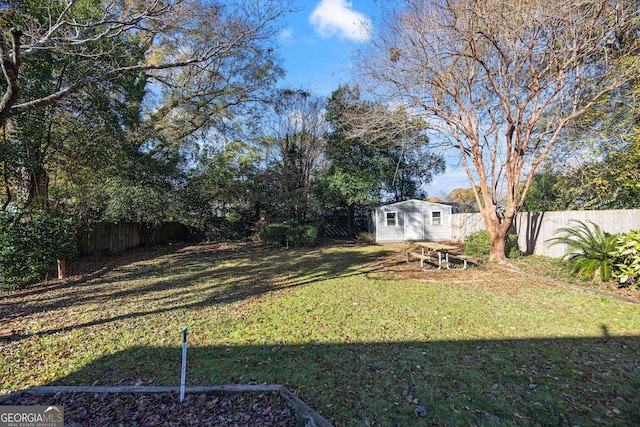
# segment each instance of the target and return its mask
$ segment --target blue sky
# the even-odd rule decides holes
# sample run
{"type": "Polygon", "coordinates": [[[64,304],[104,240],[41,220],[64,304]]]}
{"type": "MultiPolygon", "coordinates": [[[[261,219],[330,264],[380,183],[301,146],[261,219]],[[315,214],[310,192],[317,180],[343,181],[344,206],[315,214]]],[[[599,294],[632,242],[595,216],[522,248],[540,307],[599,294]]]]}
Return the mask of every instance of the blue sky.
{"type": "MultiPolygon", "coordinates": [[[[280,52],[284,59],[284,64],[287,74],[282,86],[305,89],[317,95],[327,97],[340,85],[352,82],[353,52],[367,42],[371,36],[371,25],[380,12],[380,1],[370,0],[301,0],[296,4],[302,10],[289,16],[287,25],[280,34],[280,52]]],[[[454,188],[470,188],[465,173],[457,166],[458,162],[455,156],[447,157],[447,173],[436,177],[425,189],[430,197],[447,195],[454,188]]]]}
{"type": "Polygon", "coordinates": [[[301,11],[289,16],[287,27],[280,34],[281,53],[284,57],[287,74],[284,85],[306,89],[318,95],[327,96],[341,84],[346,84],[350,80],[351,56],[352,52],[369,39],[371,20],[375,12],[377,2],[369,0],[355,0],[351,1],[341,0],[307,0],[296,3],[301,11]]]}

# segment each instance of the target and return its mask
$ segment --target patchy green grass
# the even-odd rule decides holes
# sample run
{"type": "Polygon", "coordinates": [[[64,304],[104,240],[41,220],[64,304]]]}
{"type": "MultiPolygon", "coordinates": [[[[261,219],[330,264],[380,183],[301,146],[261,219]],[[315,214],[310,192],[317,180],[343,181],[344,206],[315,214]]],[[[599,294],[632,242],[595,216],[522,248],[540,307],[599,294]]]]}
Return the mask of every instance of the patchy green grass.
{"type": "Polygon", "coordinates": [[[640,306],[604,296],[588,294],[529,277],[487,267],[456,271],[418,272],[415,279],[403,279],[393,272],[396,268],[420,270],[417,264],[403,265],[401,255],[389,256],[397,247],[339,245],[297,250],[264,249],[247,245],[201,245],[166,253],[159,252],[113,264],[103,273],[79,283],[48,283],[0,298],[1,329],[17,331],[11,341],[1,341],[0,386],[6,393],[36,385],[100,385],[133,384],[175,385],[179,384],[182,326],[189,326],[188,383],[192,385],[279,383],[296,390],[307,403],[337,425],[524,425],[630,425],[640,419],[637,391],[640,387],[640,306]]]}
{"type": "Polygon", "coordinates": [[[537,274],[541,276],[570,283],[591,286],[596,283],[592,281],[582,280],[571,273],[567,262],[561,259],[535,255],[531,255],[509,260],[514,265],[530,273],[537,274]]]}
{"type": "Polygon", "coordinates": [[[510,261],[513,266],[529,273],[555,280],[588,288],[610,292],[623,296],[640,299],[640,289],[622,286],[614,279],[604,282],[597,279],[581,279],[571,272],[568,263],[560,259],[534,255],[532,256],[525,256],[510,261]]]}

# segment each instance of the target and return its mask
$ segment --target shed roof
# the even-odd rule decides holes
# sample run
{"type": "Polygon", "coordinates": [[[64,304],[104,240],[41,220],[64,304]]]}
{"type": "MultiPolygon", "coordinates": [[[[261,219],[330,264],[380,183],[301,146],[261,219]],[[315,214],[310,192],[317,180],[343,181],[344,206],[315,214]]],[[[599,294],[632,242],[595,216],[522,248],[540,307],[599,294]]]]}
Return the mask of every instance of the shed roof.
{"type": "Polygon", "coordinates": [[[407,201],[396,202],[379,206],[388,209],[390,208],[405,209],[419,208],[432,207],[450,208],[453,207],[449,204],[433,202],[415,199],[405,200],[407,201]]]}

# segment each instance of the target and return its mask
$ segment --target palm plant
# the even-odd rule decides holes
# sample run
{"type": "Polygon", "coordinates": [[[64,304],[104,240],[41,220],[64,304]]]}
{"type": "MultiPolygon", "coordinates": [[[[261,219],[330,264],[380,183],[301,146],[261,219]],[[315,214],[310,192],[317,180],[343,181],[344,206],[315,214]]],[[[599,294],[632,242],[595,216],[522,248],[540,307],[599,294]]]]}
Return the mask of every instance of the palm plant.
{"type": "Polygon", "coordinates": [[[615,258],[612,254],[616,248],[619,236],[605,232],[596,224],[589,220],[589,224],[574,219],[577,224],[574,228],[559,228],[556,233],[563,234],[548,240],[552,244],[566,244],[568,250],[563,259],[567,261],[572,272],[582,279],[599,279],[604,281],[611,280],[615,258]]]}

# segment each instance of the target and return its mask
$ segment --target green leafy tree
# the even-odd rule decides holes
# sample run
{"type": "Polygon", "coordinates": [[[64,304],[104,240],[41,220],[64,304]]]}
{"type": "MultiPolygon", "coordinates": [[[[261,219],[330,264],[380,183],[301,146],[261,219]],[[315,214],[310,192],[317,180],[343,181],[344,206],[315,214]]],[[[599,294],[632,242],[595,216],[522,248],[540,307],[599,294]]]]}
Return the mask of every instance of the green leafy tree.
{"type": "Polygon", "coordinates": [[[347,138],[348,124],[344,123],[344,119],[347,112],[361,104],[359,90],[343,86],[333,92],[327,106],[327,119],[333,128],[328,136],[326,157],[330,162],[329,168],[319,189],[323,193],[322,197],[327,205],[336,205],[345,209],[347,213],[350,234],[354,233],[354,220],[355,212],[359,206],[373,205],[381,199],[383,179],[380,171],[386,162],[378,154],[373,146],[364,144],[360,138],[347,138]]]}
{"type": "Polygon", "coordinates": [[[571,184],[578,201],[573,206],[584,209],[627,209],[640,208],[640,134],[636,132],[628,143],[615,147],[607,152],[602,160],[596,159],[578,168],[564,180],[571,184]]]}
{"type": "Polygon", "coordinates": [[[106,204],[101,219],[111,222],[127,221],[157,225],[167,221],[178,221],[183,207],[183,190],[186,184],[186,179],[183,169],[186,160],[180,151],[180,147],[161,138],[155,139],[147,135],[140,135],[138,139],[134,133],[120,146],[120,153],[109,167],[104,185],[104,192],[106,196],[106,204]]]}
{"type": "Polygon", "coordinates": [[[228,132],[236,114],[247,113],[249,108],[266,99],[265,91],[282,73],[273,43],[279,20],[287,10],[286,2],[243,1],[230,3],[189,1],[104,3],[96,0],[76,0],[67,3],[29,1],[12,3],[0,12],[2,28],[22,28],[24,34],[14,46],[4,45],[9,55],[15,49],[22,51],[22,62],[13,66],[20,71],[19,80],[7,81],[7,94],[17,81],[20,89],[6,114],[11,118],[0,147],[2,154],[3,206],[11,203],[40,208],[51,208],[75,218],[77,222],[107,220],[159,221],[178,217],[176,211],[182,202],[178,194],[184,187],[184,178],[179,171],[190,144],[208,134],[212,127],[219,127],[215,132],[228,132]],[[79,40],[67,38],[66,30],[87,27],[79,40]],[[149,81],[155,81],[154,93],[149,94],[149,81]],[[47,27],[57,16],[60,25],[47,27]]]}
{"type": "MultiPolygon", "coordinates": [[[[104,141],[106,136],[111,137],[111,145],[122,138],[124,128],[139,120],[140,106],[146,83],[145,75],[132,73],[115,76],[97,85],[85,86],[76,90],[73,97],[62,97],[57,102],[45,103],[37,108],[28,108],[15,115],[8,113],[12,118],[10,125],[5,127],[3,143],[11,149],[11,160],[5,163],[5,205],[13,202],[24,208],[48,209],[49,200],[50,173],[64,148],[77,144],[89,145],[89,141],[104,141]]],[[[85,50],[42,47],[24,54],[29,59],[20,62],[20,91],[13,95],[17,102],[23,104],[35,99],[42,99],[92,73],[106,72],[116,64],[120,66],[135,64],[143,58],[146,47],[141,39],[135,35],[128,37],[122,35],[109,38],[90,38],[99,34],[97,29],[92,28],[83,33],[85,50]],[[91,57],[87,51],[110,51],[110,56],[91,57]]],[[[53,2],[45,6],[38,2],[27,1],[12,3],[2,11],[1,23],[22,28],[37,28],[49,25],[51,17],[48,13],[63,13],[64,5],[60,2],[53,2]]],[[[97,19],[102,15],[100,5],[94,1],[69,3],[70,12],[77,21],[97,19]]]]}
{"type": "Polygon", "coordinates": [[[391,201],[402,201],[414,198],[421,199],[426,199],[426,193],[422,190],[422,186],[432,181],[435,175],[444,173],[446,167],[443,157],[432,153],[428,149],[428,143],[423,135],[415,135],[402,140],[403,146],[391,145],[381,150],[381,155],[387,159],[387,165],[384,169],[383,191],[391,201]]]}
{"type": "Polygon", "coordinates": [[[591,160],[582,162],[575,168],[546,168],[534,175],[531,187],[523,208],[529,211],[575,210],[630,209],[640,208],[640,139],[636,132],[627,143],[611,149],[591,160]]]}
{"type": "Polygon", "coordinates": [[[234,140],[218,149],[205,151],[199,157],[197,166],[190,171],[185,191],[186,203],[183,221],[213,239],[246,237],[259,218],[267,197],[263,190],[262,173],[260,166],[262,158],[259,148],[240,140],[234,140]]]}
{"type": "MultiPolygon", "coordinates": [[[[180,83],[174,88],[192,94],[204,77],[220,89],[228,87],[226,81],[236,81],[234,76],[253,72],[256,77],[265,72],[265,67],[234,68],[222,67],[220,62],[234,58],[240,65],[256,59],[261,64],[278,63],[271,54],[274,47],[272,42],[279,28],[278,21],[290,10],[286,1],[257,0],[223,1],[178,0],[139,0],[104,2],[97,0],[42,1],[38,0],[10,1],[4,3],[0,13],[0,62],[5,80],[4,95],[0,101],[0,126],[4,126],[9,119],[30,110],[53,104],[72,96],[88,86],[102,83],[127,73],[149,73],[160,82],[171,83],[178,80],[173,71],[182,69],[180,83]],[[81,61],[85,59],[110,66],[87,69],[85,74],[38,97],[20,100],[22,67],[46,49],[56,56],[71,56],[81,61]],[[113,55],[122,48],[126,49],[132,39],[138,39],[146,54],[133,63],[128,63],[125,57],[113,55]],[[187,84],[188,79],[195,84],[187,84]]],[[[211,104],[204,91],[198,96],[180,96],[180,104],[192,101],[191,112],[197,110],[197,105],[205,106],[211,104]]],[[[242,89],[241,94],[250,93],[242,89]]]]}
{"type": "MultiPolygon", "coordinates": [[[[366,137],[348,137],[352,125],[346,120],[356,114],[364,116],[374,109],[380,107],[361,100],[359,89],[343,86],[334,91],[328,102],[326,116],[332,128],[327,139],[326,157],[329,163],[329,167],[320,188],[327,203],[337,205],[347,209],[350,225],[356,210],[362,206],[369,206],[379,202],[386,195],[396,202],[416,197],[424,198],[419,188],[432,180],[435,174],[444,172],[445,165],[443,158],[428,151],[425,138],[418,131],[406,132],[395,127],[392,121],[384,124],[388,129],[388,135],[394,135],[385,140],[371,140],[366,137]]],[[[383,114],[389,114],[388,109],[383,114]]]]}
{"type": "Polygon", "coordinates": [[[522,210],[530,212],[538,212],[568,210],[580,209],[579,205],[580,195],[581,179],[575,182],[571,182],[573,177],[553,170],[552,168],[546,167],[534,175],[526,198],[522,210]]]}

